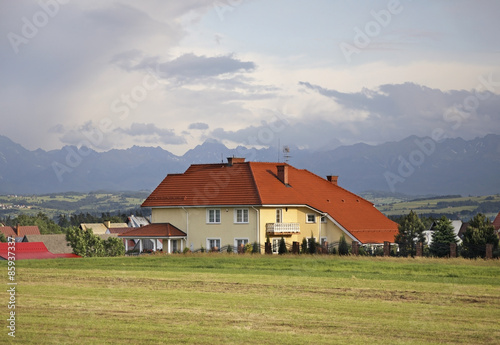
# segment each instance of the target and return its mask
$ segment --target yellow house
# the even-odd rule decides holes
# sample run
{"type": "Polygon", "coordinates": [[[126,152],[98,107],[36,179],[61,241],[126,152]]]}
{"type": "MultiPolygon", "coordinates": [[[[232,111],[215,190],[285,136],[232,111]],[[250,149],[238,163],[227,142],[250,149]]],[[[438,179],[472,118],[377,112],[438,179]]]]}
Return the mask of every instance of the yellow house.
{"type": "Polygon", "coordinates": [[[185,238],[176,239],[175,248],[185,247],[195,251],[203,247],[209,250],[216,250],[228,245],[237,248],[248,243],[257,243],[263,246],[268,236],[273,245],[273,252],[277,252],[279,240],[283,237],[288,245],[297,242],[301,243],[303,239],[313,237],[321,244],[338,242],[343,234],[348,241],[355,241],[361,244],[378,244],[386,241],[393,242],[398,229],[397,224],[387,218],[375,208],[373,204],[338,186],[336,176],[329,176],[324,179],[308,171],[283,163],[245,162],[244,158],[229,158],[227,163],[191,165],[183,174],[169,174],[142,204],[143,207],[152,207],[152,224],[171,224],[186,234],[185,238]]]}

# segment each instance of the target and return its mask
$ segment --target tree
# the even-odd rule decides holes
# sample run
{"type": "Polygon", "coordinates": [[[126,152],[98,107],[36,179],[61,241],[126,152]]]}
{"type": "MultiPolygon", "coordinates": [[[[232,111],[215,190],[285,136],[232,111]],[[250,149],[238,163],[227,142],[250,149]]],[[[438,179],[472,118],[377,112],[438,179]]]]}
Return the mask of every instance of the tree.
{"type": "Polygon", "coordinates": [[[7,239],[3,233],[4,232],[0,232],[0,242],[5,243],[7,242],[7,239]]]}
{"type": "Polygon", "coordinates": [[[348,255],[349,253],[349,247],[344,235],[345,234],[342,234],[339,241],[339,246],[338,251],[339,255],[348,255]]]}
{"type": "Polygon", "coordinates": [[[498,237],[495,233],[495,230],[489,219],[483,214],[479,213],[471,220],[464,234],[462,246],[462,255],[467,258],[484,257],[486,252],[486,244],[492,244],[495,251],[498,247],[498,237]]]}
{"type": "Polygon", "coordinates": [[[72,227],[67,229],[66,238],[73,249],[73,253],[85,257],[119,256],[125,254],[125,249],[122,240],[117,238],[111,237],[104,241],[98,236],[93,234],[93,230],[89,229],[83,230],[77,227],[72,227]]]}
{"type": "Polygon", "coordinates": [[[443,216],[437,221],[437,225],[432,235],[432,242],[430,246],[430,251],[432,255],[439,257],[444,257],[450,255],[450,244],[459,242],[453,230],[452,224],[450,220],[444,216],[443,216]]]}
{"type": "Polygon", "coordinates": [[[311,231],[311,236],[308,240],[308,248],[309,254],[315,254],[316,252],[316,242],[313,236],[312,232],[311,231]]]}
{"type": "Polygon", "coordinates": [[[282,255],[287,253],[287,250],[285,241],[283,237],[282,236],[279,242],[278,254],[282,255]]]}
{"type": "Polygon", "coordinates": [[[252,253],[260,253],[260,248],[258,243],[257,242],[253,242],[252,249],[252,253]]]}
{"type": "Polygon", "coordinates": [[[308,246],[307,242],[308,244],[307,238],[304,237],[302,241],[301,248],[301,252],[302,254],[306,254],[308,251],[308,246]]]}
{"type": "Polygon", "coordinates": [[[399,226],[399,232],[395,237],[395,241],[399,247],[399,251],[401,256],[415,256],[416,252],[416,243],[419,242],[425,243],[424,230],[426,229],[417,214],[410,210],[410,213],[402,219],[401,223],[399,226]]]}
{"type": "Polygon", "coordinates": [[[40,230],[40,234],[58,234],[63,233],[60,226],[53,221],[52,219],[48,218],[49,217],[40,211],[36,216],[32,216],[23,214],[17,216],[13,221],[14,224],[22,226],[38,226],[39,230],[40,230]]]}
{"type": "Polygon", "coordinates": [[[125,248],[123,242],[123,240],[116,237],[110,237],[104,241],[103,242],[104,248],[104,252],[105,256],[111,256],[109,257],[119,256],[123,256],[125,253],[125,248]]]}

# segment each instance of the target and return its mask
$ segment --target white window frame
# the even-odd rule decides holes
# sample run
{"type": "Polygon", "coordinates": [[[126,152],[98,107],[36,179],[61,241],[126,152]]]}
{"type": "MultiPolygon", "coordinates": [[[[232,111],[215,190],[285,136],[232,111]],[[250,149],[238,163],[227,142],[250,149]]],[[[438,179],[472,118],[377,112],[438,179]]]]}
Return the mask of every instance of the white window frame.
{"type": "Polygon", "coordinates": [[[221,222],[221,210],[219,209],[207,209],[206,218],[207,225],[208,224],[220,224],[221,222]],[[214,221],[211,221],[210,216],[211,212],[215,213],[214,214],[214,221]],[[218,215],[218,222],[217,219],[217,213],[218,215]]]}
{"type": "Polygon", "coordinates": [[[248,224],[249,222],[249,209],[247,208],[239,208],[234,210],[234,223],[237,224],[248,224]],[[238,213],[241,212],[241,221],[238,221],[238,213]]]}
{"type": "Polygon", "coordinates": [[[234,241],[234,251],[237,252],[238,250],[238,241],[247,241],[244,243],[244,247],[248,242],[249,244],[249,238],[235,238],[234,241]]]}
{"type": "MultiPolygon", "coordinates": [[[[273,254],[278,254],[279,252],[279,245],[281,238],[272,238],[271,240],[272,246],[272,250],[273,254]]],[[[285,241],[285,245],[286,243],[286,239],[284,239],[285,241]]]]}
{"type": "Polygon", "coordinates": [[[283,209],[279,208],[278,208],[277,207],[275,217],[276,222],[274,223],[283,223],[283,209]]]}
{"type": "Polygon", "coordinates": [[[306,214],[306,223],[311,224],[316,223],[316,214],[310,213],[308,214],[306,214]],[[314,217],[314,219],[312,222],[309,218],[310,216],[314,217]]]}
{"type": "Polygon", "coordinates": [[[218,245],[217,247],[220,252],[221,248],[221,239],[219,238],[207,238],[206,241],[206,245],[207,251],[211,251],[213,247],[211,247],[210,242],[213,241],[218,241],[218,245]]]}
{"type": "Polygon", "coordinates": [[[322,224],[326,224],[327,222],[327,217],[325,216],[321,216],[321,222],[322,224]]]}

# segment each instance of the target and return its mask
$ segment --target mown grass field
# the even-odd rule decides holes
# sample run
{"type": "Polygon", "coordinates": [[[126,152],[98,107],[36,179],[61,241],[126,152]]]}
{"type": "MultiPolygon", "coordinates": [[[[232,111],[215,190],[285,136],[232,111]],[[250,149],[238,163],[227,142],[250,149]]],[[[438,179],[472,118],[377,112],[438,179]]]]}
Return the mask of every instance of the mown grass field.
{"type": "MultiPolygon", "coordinates": [[[[7,336],[8,329],[3,326],[0,343],[33,344],[498,344],[500,337],[500,261],[452,259],[416,259],[321,256],[282,256],[212,254],[184,255],[20,261],[16,263],[17,298],[16,303],[16,339],[7,336]]],[[[2,319],[6,321],[8,296],[4,291],[2,295],[2,319]]],[[[7,265],[2,263],[4,290],[7,285],[7,265]]]]}

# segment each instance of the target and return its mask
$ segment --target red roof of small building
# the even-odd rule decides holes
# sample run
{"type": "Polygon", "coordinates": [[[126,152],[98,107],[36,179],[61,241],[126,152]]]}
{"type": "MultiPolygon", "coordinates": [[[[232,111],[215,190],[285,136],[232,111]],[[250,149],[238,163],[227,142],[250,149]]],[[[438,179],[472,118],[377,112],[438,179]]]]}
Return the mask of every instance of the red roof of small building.
{"type": "Polygon", "coordinates": [[[500,230],[500,212],[499,212],[493,222],[494,223],[492,223],[495,229],[496,230],[500,230]]]}
{"type": "Polygon", "coordinates": [[[394,237],[398,232],[398,225],[386,217],[368,201],[344,189],[337,185],[306,170],[298,169],[284,163],[238,162],[231,164],[207,164],[193,165],[183,174],[168,175],[143,203],[143,207],[215,206],[232,205],[266,206],[279,205],[305,205],[327,214],[362,243],[381,243],[385,241],[394,242],[394,237]],[[283,183],[278,176],[278,166],[285,166],[288,177],[288,184],[283,183]]]}
{"type": "Polygon", "coordinates": [[[156,223],[152,224],[138,228],[133,228],[129,231],[118,235],[118,237],[134,238],[145,237],[185,237],[186,233],[169,223],[156,223]]]}
{"type": "Polygon", "coordinates": [[[15,260],[32,259],[41,259],[64,258],[79,258],[80,256],[73,254],[54,254],[48,251],[48,250],[43,242],[19,242],[14,245],[7,243],[0,243],[0,257],[3,259],[8,260],[9,256],[9,248],[15,248],[14,251],[10,250],[10,252],[15,254],[15,260]]]}
{"type": "Polygon", "coordinates": [[[13,227],[8,226],[4,227],[0,227],[0,231],[7,237],[22,237],[26,235],[40,235],[40,231],[38,227],[39,226],[19,226],[13,227]]]}

